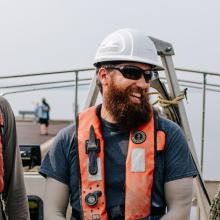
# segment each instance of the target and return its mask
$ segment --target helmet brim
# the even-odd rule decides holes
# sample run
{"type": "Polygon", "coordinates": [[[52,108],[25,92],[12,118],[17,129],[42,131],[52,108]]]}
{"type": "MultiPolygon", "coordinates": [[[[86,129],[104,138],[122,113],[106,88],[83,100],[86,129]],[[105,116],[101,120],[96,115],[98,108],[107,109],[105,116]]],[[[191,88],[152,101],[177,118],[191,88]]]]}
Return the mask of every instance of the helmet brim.
{"type": "Polygon", "coordinates": [[[96,67],[98,67],[101,63],[112,62],[132,62],[143,63],[149,65],[154,66],[154,70],[159,71],[165,70],[164,69],[164,67],[160,64],[153,62],[152,60],[140,59],[140,57],[131,57],[131,59],[127,58],[126,60],[122,58],[118,57],[106,57],[104,58],[98,59],[98,58],[94,61],[93,65],[96,67]]]}

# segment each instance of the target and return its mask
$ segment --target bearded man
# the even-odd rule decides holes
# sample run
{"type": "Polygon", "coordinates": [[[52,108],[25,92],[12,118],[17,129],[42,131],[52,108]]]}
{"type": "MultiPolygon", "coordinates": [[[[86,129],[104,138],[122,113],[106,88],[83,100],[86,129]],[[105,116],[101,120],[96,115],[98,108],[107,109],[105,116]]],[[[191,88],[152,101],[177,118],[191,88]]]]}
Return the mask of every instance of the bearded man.
{"type": "Polygon", "coordinates": [[[105,220],[109,219],[120,220],[146,219],[150,220],[165,219],[173,219],[184,220],[189,218],[192,198],[192,187],[193,177],[196,173],[185,138],[180,128],[174,123],[159,116],[153,109],[149,101],[148,92],[153,71],[164,70],[159,63],[156,49],[153,43],[145,33],[131,29],[122,29],[107,36],[98,48],[94,63],[97,75],[97,84],[102,95],[102,104],[98,106],[89,108],[79,114],[76,126],[72,125],[64,129],[58,134],[52,147],[43,162],[40,172],[46,179],[46,206],[45,211],[46,219],[56,220],[65,218],[66,210],[69,200],[72,207],[72,214],[71,219],[105,220]]]}

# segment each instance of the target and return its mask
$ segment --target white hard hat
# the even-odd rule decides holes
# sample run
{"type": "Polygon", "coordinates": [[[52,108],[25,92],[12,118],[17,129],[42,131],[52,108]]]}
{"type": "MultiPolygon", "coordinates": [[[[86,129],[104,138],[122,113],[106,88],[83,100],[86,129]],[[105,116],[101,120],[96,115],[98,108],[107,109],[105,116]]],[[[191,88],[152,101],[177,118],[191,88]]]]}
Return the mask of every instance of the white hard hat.
{"type": "Polygon", "coordinates": [[[153,42],[146,34],[140,31],[132,29],[122,29],[112,33],[105,38],[100,45],[96,53],[94,61],[95,66],[102,62],[121,61],[127,61],[138,62],[148,64],[155,66],[155,70],[162,70],[164,69],[160,63],[158,58],[157,51],[153,42]]]}

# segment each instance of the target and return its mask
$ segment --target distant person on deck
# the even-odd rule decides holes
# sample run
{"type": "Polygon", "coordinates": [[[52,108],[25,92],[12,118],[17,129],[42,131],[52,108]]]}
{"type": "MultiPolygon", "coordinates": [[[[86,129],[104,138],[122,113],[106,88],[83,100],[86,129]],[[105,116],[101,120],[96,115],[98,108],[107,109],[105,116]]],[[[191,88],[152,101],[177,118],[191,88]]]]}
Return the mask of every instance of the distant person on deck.
{"type": "Polygon", "coordinates": [[[44,99],[43,97],[42,102],[39,106],[38,104],[36,108],[35,112],[36,110],[36,116],[37,114],[38,121],[40,124],[40,134],[43,135],[48,135],[49,120],[49,116],[50,108],[49,104],[47,103],[45,97],[44,99]]]}

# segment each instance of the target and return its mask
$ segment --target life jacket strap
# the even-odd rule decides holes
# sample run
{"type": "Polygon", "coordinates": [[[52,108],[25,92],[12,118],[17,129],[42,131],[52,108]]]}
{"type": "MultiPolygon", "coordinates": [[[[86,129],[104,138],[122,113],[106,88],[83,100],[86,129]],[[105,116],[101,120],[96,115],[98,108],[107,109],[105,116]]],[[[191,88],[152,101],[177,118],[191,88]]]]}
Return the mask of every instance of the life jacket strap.
{"type": "Polygon", "coordinates": [[[95,133],[93,125],[91,125],[90,130],[89,140],[86,140],[85,144],[85,148],[86,154],[89,154],[89,173],[92,175],[96,175],[98,171],[97,158],[97,153],[100,153],[100,142],[99,140],[95,138],[95,133]]]}
{"type": "Polygon", "coordinates": [[[107,208],[108,217],[110,220],[114,220],[119,219],[125,216],[125,209],[124,205],[118,205],[113,207],[112,207],[108,209],[107,208]]]}

